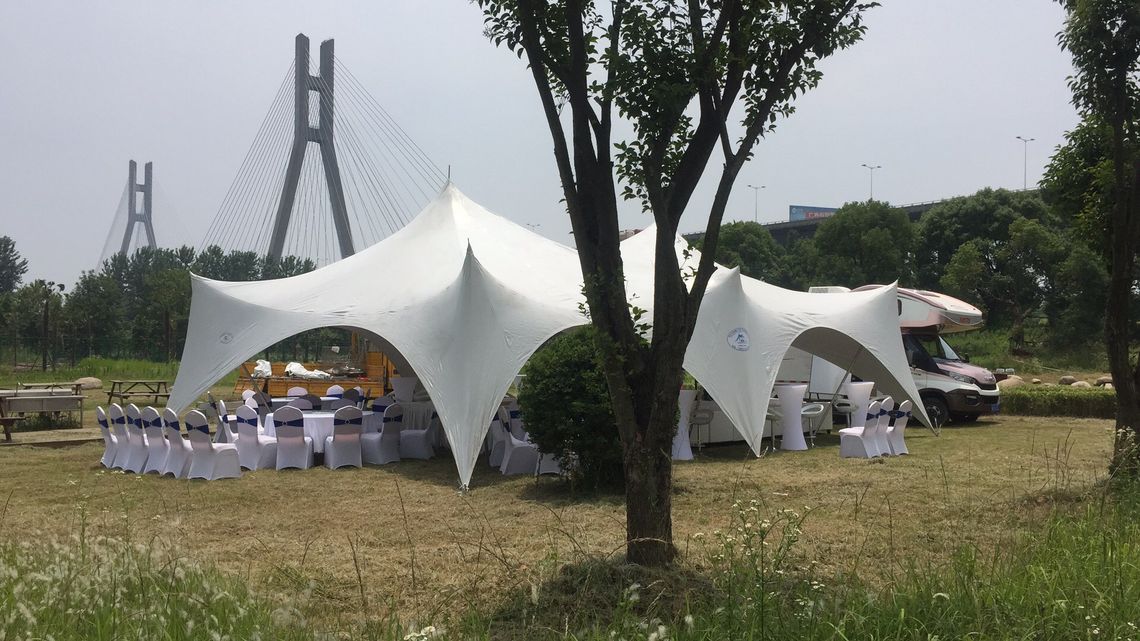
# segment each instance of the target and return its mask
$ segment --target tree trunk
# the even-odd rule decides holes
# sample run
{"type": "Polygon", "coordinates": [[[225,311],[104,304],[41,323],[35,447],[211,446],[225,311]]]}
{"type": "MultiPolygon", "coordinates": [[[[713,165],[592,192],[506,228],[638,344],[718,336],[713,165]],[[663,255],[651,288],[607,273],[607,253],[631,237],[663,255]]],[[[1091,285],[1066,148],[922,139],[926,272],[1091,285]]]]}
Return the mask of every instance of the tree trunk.
{"type": "Polygon", "coordinates": [[[1113,476],[1135,478],[1140,476],[1140,365],[1132,366],[1130,354],[1130,303],[1135,275],[1136,241],[1140,226],[1140,156],[1129,162],[1123,117],[1112,120],[1112,158],[1114,165],[1114,194],[1109,245],[1110,277],[1105,320],[1105,341],[1117,402],[1114,449],[1110,472],[1113,476]]]}
{"type": "Polygon", "coordinates": [[[626,487],[627,539],[627,561],[645,566],[661,566],[671,561],[676,551],[672,541],[671,512],[672,472],[671,451],[647,442],[641,442],[626,446],[624,466],[626,487]]]}

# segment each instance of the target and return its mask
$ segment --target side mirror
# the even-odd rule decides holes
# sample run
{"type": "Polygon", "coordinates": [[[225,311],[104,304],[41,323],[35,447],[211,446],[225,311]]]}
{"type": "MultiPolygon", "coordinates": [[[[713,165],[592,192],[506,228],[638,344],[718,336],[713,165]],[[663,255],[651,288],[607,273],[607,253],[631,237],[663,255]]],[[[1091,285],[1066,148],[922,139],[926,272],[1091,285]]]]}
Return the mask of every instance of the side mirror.
{"type": "Polygon", "coordinates": [[[960,355],[963,362],[968,363],[970,362],[970,358],[968,353],[963,352],[960,355]]]}

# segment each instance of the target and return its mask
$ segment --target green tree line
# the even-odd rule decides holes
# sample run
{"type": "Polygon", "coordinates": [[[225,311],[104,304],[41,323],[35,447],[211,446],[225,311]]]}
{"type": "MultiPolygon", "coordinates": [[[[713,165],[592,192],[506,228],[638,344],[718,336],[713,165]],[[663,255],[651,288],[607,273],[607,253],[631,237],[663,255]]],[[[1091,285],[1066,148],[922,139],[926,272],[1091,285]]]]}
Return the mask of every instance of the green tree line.
{"type": "Polygon", "coordinates": [[[988,325],[1008,330],[1011,345],[1039,342],[1049,349],[1080,349],[1099,343],[1103,333],[1107,268],[1097,246],[1102,236],[1082,203],[1088,187],[1073,183],[1090,179],[1071,165],[1071,155],[1088,152],[1074,147],[1085,143],[1083,128],[1073,132],[1048,169],[1038,191],[1013,191],[985,188],[972,195],[949,199],[934,206],[914,223],[904,211],[881,201],[849,202],[820,224],[814,237],[791,237],[785,246],[778,244],[763,226],[750,222],[733,222],[723,226],[716,260],[747,275],[798,291],[819,285],[857,286],[898,281],[901,286],[943,292],[978,306],[986,313],[988,325]]]}
{"type": "MultiPolygon", "coordinates": [[[[190,273],[217,280],[244,281],[289,277],[315,269],[313,261],[290,256],[274,261],[246,251],[225,251],[214,245],[199,252],[186,246],[175,249],[142,248],[130,255],[115,254],[97,270],[85,271],[71,288],[41,278],[23,283],[28,266],[9,237],[0,237],[0,349],[1,353],[15,363],[35,360],[45,368],[58,361],[74,362],[89,356],[167,361],[180,359],[185,342],[191,297],[190,273]]],[[[337,341],[329,334],[339,330],[315,330],[276,345],[267,351],[282,359],[308,360],[322,345],[337,341]]]]}

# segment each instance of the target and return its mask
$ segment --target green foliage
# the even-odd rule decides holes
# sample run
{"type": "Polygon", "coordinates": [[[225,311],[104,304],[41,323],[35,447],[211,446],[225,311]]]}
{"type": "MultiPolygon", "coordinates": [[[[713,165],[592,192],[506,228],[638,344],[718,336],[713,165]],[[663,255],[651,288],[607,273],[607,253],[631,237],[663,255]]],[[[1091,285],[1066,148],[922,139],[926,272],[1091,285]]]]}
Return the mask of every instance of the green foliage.
{"type": "Polygon", "coordinates": [[[924,214],[919,224],[915,250],[920,259],[917,263],[917,280],[920,287],[938,289],[946,265],[961,246],[973,239],[988,241],[999,247],[1010,241],[1010,226],[1019,218],[1027,218],[1040,221],[1048,225],[1055,225],[1054,218],[1038,195],[1030,192],[1013,192],[1002,189],[982,189],[974,195],[950,199],[933,207],[924,214]]]}
{"type": "Polygon", "coordinates": [[[0,543],[0,610],[0,639],[54,639],[58,641],[104,639],[169,639],[196,640],[231,639],[314,639],[294,609],[253,596],[242,581],[191,564],[175,549],[163,553],[160,540],[141,543],[80,535],[76,540],[19,545],[12,543],[0,543]]]}
{"type": "Polygon", "coordinates": [[[1059,416],[1112,419],[1116,413],[1116,396],[1114,391],[1101,388],[1075,388],[1070,386],[1035,385],[1017,387],[1002,391],[1001,408],[1003,412],[1016,415],[1039,416],[1059,416]]]}
{"type": "MultiPolygon", "coordinates": [[[[785,262],[785,251],[762,225],[752,222],[734,222],[722,225],[716,253],[716,262],[729,267],[739,267],[742,274],[771,283],[781,285],[788,285],[785,262]]],[[[699,246],[703,238],[695,243],[699,246]]]]}
{"type": "Polygon", "coordinates": [[[524,368],[526,382],[520,393],[519,400],[530,437],[543,452],[554,453],[575,482],[592,488],[619,487],[623,484],[622,449],[603,372],[598,361],[593,328],[583,327],[570,330],[554,338],[536,352],[524,368]]]}
{"type": "Polygon", "coordinates": [[[814,280],[821,284],[841,285],[851,287],[874,283],[886,284],[898,280],[905,285],[912,280],[911,257],[914,235],[913,228],[906,213],[880,201],[846,203],[832,216],[822,222],[813,240],[819,251],[814,280]]]}
{"type": "Polygon", "coordinates": [[[22,257],[16,248],[13,240],[8,236],[0,236],[0,297],[16,290],[27,271],[27,260],[22,257]]]}

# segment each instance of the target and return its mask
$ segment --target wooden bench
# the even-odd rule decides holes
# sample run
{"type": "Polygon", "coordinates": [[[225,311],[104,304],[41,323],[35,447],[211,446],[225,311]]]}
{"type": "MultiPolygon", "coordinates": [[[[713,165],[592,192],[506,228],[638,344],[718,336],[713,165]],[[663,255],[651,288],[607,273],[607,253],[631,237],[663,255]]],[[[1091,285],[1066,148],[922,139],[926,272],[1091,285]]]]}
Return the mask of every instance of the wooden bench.
{"type": "Polygon", "coordinates": [[[111,381],[111,388],[108,394],[108,405],[117,401],[121,404],[127,404],[131,399],[140,398],[150,398],[152,405],[159,405],[159,399],[168,400],[170,395],[167,382],[163,380],[147,380],[119,381],[111,381]]]}

